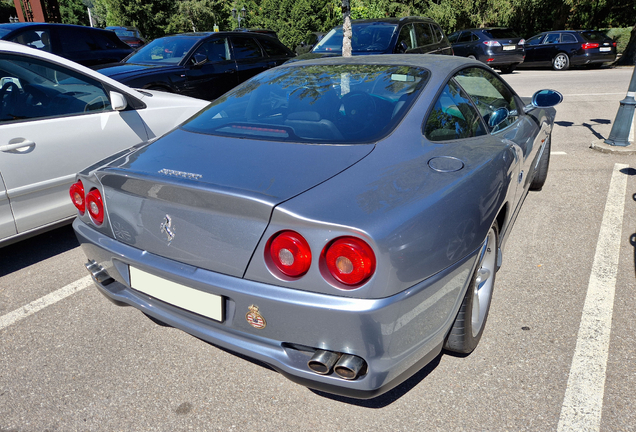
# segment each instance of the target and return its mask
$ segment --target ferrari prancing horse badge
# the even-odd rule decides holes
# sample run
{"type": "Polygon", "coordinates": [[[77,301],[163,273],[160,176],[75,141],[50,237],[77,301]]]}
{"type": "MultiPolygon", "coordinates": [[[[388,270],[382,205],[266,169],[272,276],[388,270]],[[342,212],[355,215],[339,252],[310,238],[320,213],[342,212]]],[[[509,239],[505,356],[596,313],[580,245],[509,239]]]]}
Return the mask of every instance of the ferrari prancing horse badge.
{"type": "Polygon", "coordinates": [[[257,329],[262,329],[266,327],[266,322],[263,316],[259,312],[258,306],[252,305],[248,307],[250,311],[246,315],[246,319],[248,323],[252,326],[257,329]]]}

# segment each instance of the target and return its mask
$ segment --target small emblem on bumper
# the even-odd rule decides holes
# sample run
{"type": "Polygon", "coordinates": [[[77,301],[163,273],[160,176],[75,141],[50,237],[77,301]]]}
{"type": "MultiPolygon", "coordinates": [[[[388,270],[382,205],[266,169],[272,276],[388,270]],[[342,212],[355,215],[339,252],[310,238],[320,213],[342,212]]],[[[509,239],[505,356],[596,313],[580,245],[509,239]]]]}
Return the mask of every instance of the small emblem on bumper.
{"type": "Polygon", "coordinates": [[[257,329],[262,329],[266,327],[266,322],[263,316],[259,312],[258,306],[252,305],[248,307],[250,311],[246,315],[246,319],[248,323],[252,326],[257,329]]]}

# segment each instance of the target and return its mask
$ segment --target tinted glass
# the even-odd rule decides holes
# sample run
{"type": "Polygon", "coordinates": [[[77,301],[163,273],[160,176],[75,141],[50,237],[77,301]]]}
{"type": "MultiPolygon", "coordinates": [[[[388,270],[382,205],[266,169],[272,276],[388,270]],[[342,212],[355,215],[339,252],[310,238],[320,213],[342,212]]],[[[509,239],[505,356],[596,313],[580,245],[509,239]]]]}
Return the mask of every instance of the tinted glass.
{"type": "Polygon", "coordinates": [[[208,41],[204,43],[196,50],[195,55],[192,56],[190,60],[191,63],[195,63],[195,58],[196,54],[200,54],[205,55],[210,62],[226,61],[231,59],[229,44],[227,38],[219,38],[208,41]]]}
{"type": "Polygon", "coordinates": [[[603,41],[609,39],[610,39],[605,33],[597,31],[586,31],[580,33],[583,38],[587,41],[603,41]]]}
{"type": "Polygon", "coordinates": [[[407,24],[402,27],[399,34],[396,47],[400,47],[404,44],[407,50],[415,49],[417,45],[417,40],[416,36],[415,31],[412,24],[407,24]]]}
{"type": "Polygon", "coordinates": [[[285,56],[290,56],[287,50],[280,44],[275,41],[270,40],[266,39],[259,39],[260,43],[266,52],[268,56],[272,57],[285,56]]]}
{"type": "Polygon", "coordinates": [[[500,78],[490,72],[480,68],[469,68],[461,71],[456,74],[455,79],[463,89],[470,97],[481,115],[487,123],[493,112],[500,108],[506,108],[509,112],[509,116],[504,122],[493,128],[493,132],[503,129],[516,121],[518,114],[516,101],[513,94],[500,78]]]}
{"type": "Polygon", "coordinates": [[[545,35],[538,35],[536,36],[535,36],[526,41],[526,45],[540,45],[543,38],[545,35]]]}
{"type": "Polygon", "coordinates": [[[432,24],[431,24],[431,26],[435,35],[436,35],[437,41],[438,42],[440,42],[444,40],[444,34],[440,27],[438,25],[432,24]]]}
{"type": "Polygon", "coordinates": [[[470,32],[464,32],[458,40],[459,43],[468,42],[472,40],[472,33],[470,32]]]}
{"type": "Polygon", "coordinates": [[[27,30],[20,33],[14,36],[10,39],[11,41],[49,52],[51,52],[50,34],[49,30],[41,30],[27,30]]]}
{"type": "Polygon", "coordinates": [[[111,109],[109,97],[100,82],[62,67],[38,60],[10,55],[0,55],[0,104],[2,108],[0,116],[0,122],[79,114],[83,114],[111,109]]]}
{"type": "Polygon", "coordinates": [[[460,32],[456,32],[447,37],[450,43],[455,43],[459,37],[461,33],[460,32]]]}
{"type": "Polygon", "coordinates": [[[429,23],[415,23],[414,26],[416,34],[417,44],[420,47],[429,45],[435,43],[435,40],[431,29],[429,23]]]}
{"type": "Polygon", "coordinates": [[[431,113],[425,125],[424,132],[426,137],[433,141],[442,141],[473,137],[486,134],[486,131],[479,115],[467,96],[459,86],[452,80],[445,88],[437,100],[431,113]]]}
{"type": "MultiPolygon", "coordinates": [[[[395,24],[380,23],[360,24],[354,24],[352,27],[352,51],[356,52],[379,52],[386,51],[389,47],[391,39],[397,27],[395,24]]],[[[311,52],[333,52],[331,51],[341,52],[342,48],[343,30],[341,26],[330,31],[314,48],[311,52]]]]}
{"type": "Polygon", "coordinates": [[[80,28],[58,27],[57,30],[61,43],[63,52],[68,53],[87,51],[94,51],[100,49],[92,34],[80,28]]]}
{"type": "Polygon", "coordinates": [[[560,39],[560,34],[558,33],[553,33],[547,35],[543,43],[546,44],[548,44],[559,43],[560,39]]]}
{"type": "Polygon", "coordinates": [[[565,34],[561,34],[561,41],[564,43],[574,43],[578,42],[575,36],[571,34],[567,33],[563,33],[565,34]]]}
{"type": "Polygon", "coordinates": [[[231,37],[233,48],[234,54],[234,58],[238,60],[252,58],[258,58],[263,56],[261,49],[257,42],[253,38],[247,37],[237,37],[231,37]]]}
{"type": "Polygon", "coordinates": [[[484,30],[483,33],[488,37],[492,39],[505,39],[518,38],[519,36],[513,30],[509,29],[492,29],[488,30],[484,30]]]}
{"type": "Polygon", "coordinates": [[[176,64],[180,62],[187,53],[199,40],[198,38],[182,37],[166,37],[164,38],[156,39],[141,48],[130,57],[126,62],[129,63],[172,63],[176,64]]]}
{"type": "Polygon", "coordinates": [[[299,67],[280,67],[264,72],[216,100],[211,105],[181,127],[192,132],[241,138],[316,143],[363,143],[374,142],[392,131],[397,125],[428,80],[430,74],[427,70],[403,66],[357,65],[318,65],[299,67]]]}

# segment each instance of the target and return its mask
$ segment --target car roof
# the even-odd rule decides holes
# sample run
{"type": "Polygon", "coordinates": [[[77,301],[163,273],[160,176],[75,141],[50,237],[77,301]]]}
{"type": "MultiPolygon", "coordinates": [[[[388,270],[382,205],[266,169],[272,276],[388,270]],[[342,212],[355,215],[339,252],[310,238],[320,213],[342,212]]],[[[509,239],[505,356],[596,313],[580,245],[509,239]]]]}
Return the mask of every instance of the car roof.
{"type": "Polygon", "coordinates": [[[40,58],[81,72],[86,75],[90,76],[107,84],[115,90],[119,90],[139,99],[143,99],[144,95],[133,89],[118,82],[91,69],[67,59],[41,50],[16,43],[3,40],[0,40],[0,53],[5,54],[18,54],[31,56],[36,58],[40,58]]]}
{"type": "Polygon", "coordinates": [[[51,23],[39,22],[22,22],[18,23],[4,23],[0,24],[0,28],[13,31],[21,28],[36,27],[69,27],[76,28],[89,29],[92,31],[105,31],[104,29],[86,26],[77,25],[71,24],[51,23]]]}

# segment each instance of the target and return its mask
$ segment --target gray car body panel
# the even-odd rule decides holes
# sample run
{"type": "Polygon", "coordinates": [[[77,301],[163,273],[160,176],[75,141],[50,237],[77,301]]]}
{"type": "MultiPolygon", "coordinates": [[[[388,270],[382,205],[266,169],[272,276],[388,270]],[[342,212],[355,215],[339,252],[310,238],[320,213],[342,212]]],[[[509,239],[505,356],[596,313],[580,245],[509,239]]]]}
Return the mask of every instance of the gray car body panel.
{"type": "MultiPolygon", "coordinates": [[[[373,397],[398,384],[437,355],[463,299],[476,262],[477,255],[492,224],[498,223],[503,246],[531,183],[546,137],[550,133],[556,110],[535,108],[519,115],[519,120],[500,132],[461,140],[432,143],[422,135],[422,124],[442,88],[458,69],[469,66],[489,69],[477,61],[445,57],[396,55],[296,62],[290,68],[310,64],[398,64],[425,67],[432,72],[430,80],[395,130],[375,143],[347,146],[327,145],[319,152],[311,145],[200,135],[176,131],[181,147],[169,152],[170,135],[148,146],[122,154],[102,168],[96,166],[79,174],[86,190],[95,187],[104,191],[107,220],[98,228],[84,214],[73,223],[88,258],[103,267],[113,280],[97,284],[101,292],[115,302],[132,305],[157,319],[217,345],[266,362],[294,380],[310,387],[355,397],[373,397]],[[221,324],[155,300],[130,288],[127,271],[130,265],[193,288],[223,296],[226,316],[221,324]],[[355,289],[345,289],[329,279],[320,261],[321,250],[339,236],[355,236],[369,243],[379,263],[371,279],[355,289]],[[291,229],[305,237],[312,251],[312,266],[301,279],[291,280],[269,270],[264,258],[268,238],[280,231],[291,229]],[[182,251],[176,252],[160,228],[161,218],[176,210],[176,220],[199,220],[204,211],[213,212],[216,199],[225,199],[224,225],[216,239],[202,241],[202,232],[181,224],[182,251]],[[368,372],[354,381],[345,381],[332,375],[320,376],[309,370],[306,363],[317,348],[357,355],[367,360],[368,372]],[[114,225],[118,216],[132,223],[139,215],[153,216],[152,222],[139,223],[134,238],[153,245],[139,249],[137,240],[123,240],[114,225]],[[244,318],[250,305],[257,305],[268,323],[263,331],[252,328],[244,318]],[[241,255],[240,260],[215,256],[211,269],[199,243],[215,241],[216,254],[241,255]],[[304,174],[298,177],[280,168],[294,162],[304,174]],[[218,160],[204,156],[206,146],[218,146],[218,160]],[[145,195],[125,190],[137,182],[144,183],[145,195]],[[189,206],[179,189],[196,195],[197,203],[189,206]],[[156,173],[164,167],[182,173],[182,178],[156,173]],[[165,188],[167,196],[161,201],[157,191],[165,188]],[[262,187],[276,174],[272,187],[262,187]],[[201,175],[200,179],[186,178],[188,174],[201,175]],[[172,158],[174,165],[161,165],[172,158]]],[[[216,220],[202,218],[206,236],[214,233],[216,220]]]]}

